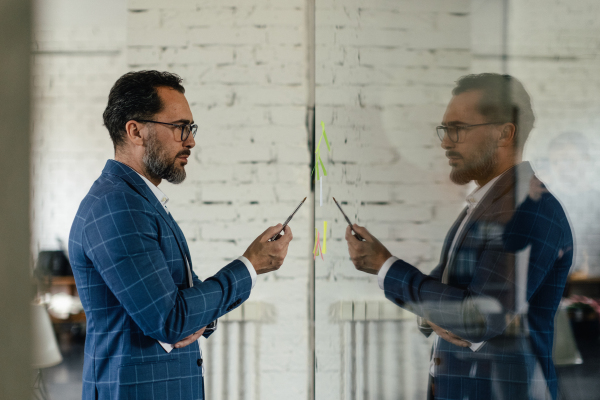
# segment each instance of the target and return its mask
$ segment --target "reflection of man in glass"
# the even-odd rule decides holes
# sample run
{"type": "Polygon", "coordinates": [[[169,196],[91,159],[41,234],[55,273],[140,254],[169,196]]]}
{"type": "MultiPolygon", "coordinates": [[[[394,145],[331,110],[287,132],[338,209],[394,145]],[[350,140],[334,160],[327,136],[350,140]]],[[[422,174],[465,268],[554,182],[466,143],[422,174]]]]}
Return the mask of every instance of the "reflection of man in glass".
{"type": "Polygon", "coordinates": [[[560,204],[535,176],[529,162],[522,162],[523,146],[533,126],[534,118],[529,97],[520,82],[508,75],[482,74],[465,76],[458,81],[438,132],[452,169],[449,177],[458,185],[476,181],[478,188],[467,197],[467,205],[447,234],[439,265],[428,275],[390,254],[388,250],[364,228],[356,225],[352,228],[367,240],[363,242],[353,237],[349,227],[346,234],[350,255],[357,269],[378,275],[379,284],[388,299],[418,315],[421,332],[428,335],[434,330],[439,337],[434,343],[431,370],[430,399],[544,399],[557,397],[557,380],[552,358],[554,316],[559,304],[572,259],[573,239],[567,218],[560,204]]]}

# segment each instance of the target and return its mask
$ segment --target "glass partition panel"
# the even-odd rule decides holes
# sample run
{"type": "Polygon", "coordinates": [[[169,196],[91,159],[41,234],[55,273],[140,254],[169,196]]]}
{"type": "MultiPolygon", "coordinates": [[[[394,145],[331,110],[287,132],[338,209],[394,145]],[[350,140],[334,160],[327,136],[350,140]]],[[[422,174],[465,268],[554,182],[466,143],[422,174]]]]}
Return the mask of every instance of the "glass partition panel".
{"type": "MultiPolygon", "coordinates": [[[[597,244],[596,164],[598,112],[598,24],[590,14],[599,7],[591,2],[556,3],[497,1],[351,1],[320,0],[316,2],[316,84],[315,239],[320,239],[315,247],[316,399],[425,399],[428,393],[451,398],[508,398],[510,392],[528,398],[556,397],[559,385],[577,399],[591,396],[575,384],[584,348],[583,365],[598,373],[597,304],[600,248],[597,244]],[[384,274],[368,274],[354,267],[345,237],[348,224],[333,200],[335,196],[351,222],[365,227],[400,261],[384,274]],[[417,325],[416,313],[443,326],[427,337],[417,325]],[[588,330],[582,326],[584,318],[595,319],[588,330]],[[562,295],[569,270],[579,279],[570,278],[562,295]],[[457,82],[461,77],[471,74],[479,76],[457,82]],[[553,341],[556,370],[551,364],[553,341]]],[[[356,264],[377,259],[376,273],[386,258],[359,257],[356,264]]]]}

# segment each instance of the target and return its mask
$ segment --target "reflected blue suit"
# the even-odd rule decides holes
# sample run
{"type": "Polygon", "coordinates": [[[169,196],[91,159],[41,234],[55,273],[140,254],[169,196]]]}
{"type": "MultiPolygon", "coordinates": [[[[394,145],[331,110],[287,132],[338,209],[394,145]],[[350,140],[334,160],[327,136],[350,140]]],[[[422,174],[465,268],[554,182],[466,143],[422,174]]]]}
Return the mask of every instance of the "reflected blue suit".
{"type": "Polygon", "coordinates": [[[385,296],[395,303],[471,342],[487,342],[477,353],[440,339],[434,355],[434,398],[458,400],[471,399],[543,399],[557,397],[557,380],[552,357],[554,317],[562,295],[573,256],[573,236],[564,209],[553,195],[546,192],[538,202],[517,192],[527,192],[533,172],[528,162],[514,167],[500,177],[481,201],[457,239],[455,250],[448,261],[450,247],[466,211],[462,213],[448,233],[439,264],[428,276],[402,260],[394,262],[387,274],[384,283],[385,296]],[[448,284],[441,283],[443,271],[448,264],[448,284]],[[517,262],[524,256],[524,263],[517,262]]]}
{"type": "Polygon", "coordinates": [[[194,400],[203,398],[202,360],[198,343],[167,353],[156,340],[173,344],[197,331],[239,305],[249,297],[252,281],[246,266],[239,260],[234,261],[203,282],[192,272],[193,287],[189,287],[184,256],[191,264],[191,258],[184,234],[137,173],[127,166],[109,159],[102,173],[81,203],[71,230],[69,242],[69,253],[77,287],[87,318],[87,326],[83,378],[83,399],[142,400],[152,399],[171,400],[194,400]]]}

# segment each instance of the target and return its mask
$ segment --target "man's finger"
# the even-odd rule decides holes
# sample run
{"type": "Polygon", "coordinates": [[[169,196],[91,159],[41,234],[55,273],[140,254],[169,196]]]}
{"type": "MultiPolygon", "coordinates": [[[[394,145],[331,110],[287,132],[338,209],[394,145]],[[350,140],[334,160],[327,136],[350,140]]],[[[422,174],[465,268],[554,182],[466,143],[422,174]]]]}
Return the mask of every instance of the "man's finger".
{"type": "Polygon", "coordinates": [[[368,239],[372,238],[372,236],[367,229],[363,227],[356,224],[353,224],[352,229],[353,229],[355,233],[357,233],[365,239],[370,238],[368,239]]]}
{"type": "Polygon", "coordinates": [[[178,348],[182,348],[187,346],[196,340],[194,338],[195,335],[192,335],[176,343],[173,347],[178,348]]]}
{"type": "Polygon", "coordinates": [[[455,339],[447,335],[445,336],[447,337],[443,337],[443,339],[450,343],[460,347],[469,347],[470,345],[469,343],[463,340],[455,339]]]}
{"type": "Polygon", "coordinates": [[[261,238],[265,241],[271,238],[277,234],[282,230],[282,226],[284,226],[280,223],[276,225],[271,227],[270,227],[265,230],[261,236],[261,238]]]}
{"type": "Polygon", "coordinates": [[[289,243],[293,238],[293,236],[291,228],[288,224],[284,229],[281,238],[277,240],[283,240],[285,244],[286,243],[289,243]]]}
{"type": "Polygon", "coordinates": [[[206,328],[205,326],[198,331],[173,345],[174,348],[182,348],[187,346],[199,339],[200,337],[204,332],[206,328]]]}
{"type": "Polygon", "coordinates": [[[443,339],[452,344],[462,347],[470,347],[471,343],[448,331],[429,321],[427,322],[437,334],[443,339]]]}
{"type": "Polygon", "coordinates": [[[448,335],[453,338],[459,340],[465,340],[459,336],[456,335],[451,332],[448,332],[448,335]]]}
{"type": "Polygon", "coordinates": [[[353,236],[352,233],[352,230],[350,226],[347,226],[346,231],[345,238],[348,242],[353,236]]]}

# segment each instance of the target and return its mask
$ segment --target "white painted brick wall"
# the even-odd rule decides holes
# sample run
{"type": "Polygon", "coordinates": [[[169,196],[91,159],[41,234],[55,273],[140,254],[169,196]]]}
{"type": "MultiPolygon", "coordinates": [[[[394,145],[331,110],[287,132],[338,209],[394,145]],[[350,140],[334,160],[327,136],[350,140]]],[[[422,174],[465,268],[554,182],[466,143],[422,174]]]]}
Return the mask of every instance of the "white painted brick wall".
{"type": "Polygon", "coordinates": [[[126,71],[124,51],[126,36],[125,26],[126,16],[125,1],[109,0],[101,3],[90,0],[41,0],[36,3],[36,27],[34,31],[33,84],[34,107],[32,151],[33,167],[33,252],[35,256],[39,250],[58,249],[60,240],[67,245],[69,231],[79,203],[101,171],[107,159],[113,157],[112,144],[102,121],[102,115],[110,88],[116,79],[126,71]]]}
{"type": "MultiPolygon", "coordinates": [[[[408,10],[406,2],[318,2],[317,23],[317,121],[325,120],[333,147],[328,159],[327,195],[347,201],[346,209],[351,218],[363,223],[395,254],[427,271],[438,262],[443,237],[462,205],[467,189],[449,183],[447,162],[433,133],[441,118],[455,80],[466,73],[501,72],[502,14],[501,1],[444,2],[444,10],[436,1],[412,2],[408,10]]],[[[522,80],[532,97],[538,121],[527,149],[528,158],[547,158],[547,145],[551,138],[566,130],[578,130],[586,134],[592,143],[591,154],[598,154],[597,133],[599,104],[597,71],[598,23],[594,18],[600,6],[595,2],[580,0],[573,3],[567,1],[541,2],[510,2],[508,71],[522,80]]],[[[328,306],[340,300],[382,297],[374,278],[354,271],[344,248],[344,222],[331,201],[322,208],[317,207],[317,227],[322,227],[322,220],[329,220],[328,238],[335,244],[329,246],[328,262],[317,261],[317,393],[329,390],[331,398],[362,398],[360,393],[349,394],[344,386],[342,339],[328,312],[328,306]],[[331,382],[339,383],[338,391],[331,388],[331,382]],[[363,285],[356,287],[357,280],[363,280],[363,285]]],[[[372,396],[378,389],[370,387],[372,396]]],[[[398,348],[395,356],[403,357],[398,348]]]]}
{"type": "MultiPolygon", "coordinates": [[[[305,127],[307,38],[305,1],[167,0],[38,0],[38,25],[35,31],[33,177],[34,251],[58,248],[57,237],[65,242],[78,203],[114,152],[101,118],[111,84],[127,70],[158,69],[179,73],[183,77],[187,96],[200,129],[188,168],[188,178],[182,185],[160,185],[171,198],[169,206],[189,240],[196,272],[205,278],[242,253],[250,242],[268,226],[282,221],[309,190],[310,157],[305,127]]],[[[440,122],[455,79],[469,72],[501,71],[501,1],[467,0],[318,0],[317,5],[317,139],[324,120],[333,149],[329,154],[322,144],[322,155],[329,174],[324,181],[324,207],[317,207],[316,225],[322,232],[323,220],[328,220],[328,250],[325,261],[316,261],[317,398],[350,399],[344,370],[341,328],[332,318],[332,307],[341,300],[383,300],[375,278],[355,271],[348,258],[344,236],[345,224],[329,197],[336,196],[352,219],[367,226],[392,252],[427,272],[437,263],[444,235],[460,209],[467,189],[448,182],[448,165],[433,129],[440,122]]],[[[598,155],[597,129],[600,125],[598,63],[598,2],[594,0],[510,1],[509,72],[522,80],[532,97],[538,120],[526,152],[529,159],[544,159],[550,139],[566,131],[581,131],[592,141],[591,152],[598,155]]],[[[308,361],[307,293],[309,260],[307,256],[314,233],[309,231],[309,206],[305,205],[291,223],[295,236],[285,265],[276,273],[261,276],[250,300],[273,305],[274,320],[258,330],[257,342],[246,343],[260,354],[256,367],[260,377],[252,386],[260,399],[307,399],[308,361]]],[[[379,368],[387,387],[370,392],[386,398],[397,398],[401,389],[395,392],[396,354],[391,350],[379,368]]],[[[381,344],[402,351],[390,342],[397,327],[385,326],[381,344]]],[[[413,338],[416,351],[428,354],[426,341],[413,338]]]]}
{"type": "MultiPolygon", "coordinates": [[[[304,2],[288,2],[284,5],[264,0],[242,5],[237,2],[184,1],[174,2],[108,1],[104,7],[91,1],[40,0],[35,48],[34,189],[34,251],[58,248],[58,238],[66,243],[71,223],[80,200],[100,173],[105,161],[113,156],[112,145],[101,118],[110,87],[127,70],[158,69],[179,73],[183,77],[188,99],[200,129],[188,168],[188,179],[181,186],[164,183],[161,187],[170,197],[169,207],[185,233],[190,245],[196,272],[204,279],[242,253],[254,238],[268,227],[284,220],[309,190],[308,178],[310,158],[305,122],[306,84],[306,42],[304,2]],[[86,14],[91,11],[96,13],[95,19],[86,14]]],[[[260,277],[251,300],[274,304],[275,318],[255,342],[247,344],[263,350],[257,362],[260,379],[255,388],[260,399],[306,398],[308,377],[307,268],[310,236],[306,231],[310,206],[305,205],[291,224],[295,237],[284,266],[279,272],[260,277]]],[[[220,372],[210,370],[210,358],[207,354],[207,374],[220,372]]]]}
{"type": "MultiPolygon", "coordinates": [[[[322,232],[323,220],[328,220],[328,250],[325,263],[317,258],[317,393],[328,393],[328,399],[381,398],[397,398],[425,386],[427,358],[416,361],[421,367],[412,384],[400,388],[386,378],[386,387],[366,386],[366,392],[350,395],[344,365],[345,349],[339,323],[331,319],[331,306],[340,300],[358,299],[363,300],[384,298],[375,277],[356,271],[349,260],[344,236],[346,224],[330,197],[349,203],[343,206],[350,218],[368,227],[393,253],[427,272],[436,264],[444,235],[460,209],[466,189],[453,186],[448,179],[448,166],[434,129],[441,120],[454,80],[470,70],[470,32],[469,3],[462,1],[430,1],[410,2],[377,0],[373,1],[338,2],[333,0],[317,2],[317,122],[324,121],[332,147],[330,154],[323,145],[321,150],[328,172],[324,185],[326,196],[323,207],[317,207],[317,226],[322,232]]],[[[394,356],[370,367],[369,374],[408,376],[409,372],[398,368],[393,359],[405,357],[402,349],[385,340],[379,344],[394,356]]],[[[416,336],[415,346],[427,347],[427,341],[416,336]]]]}
{"type": "MultiPolygon", "coordinates": [[[[254,238],[269,226],[282,222],[309,191],[309,171],[310,155],[305,124],[307,92],[306,39],[304,2],[290,1],[283,3],[260,0],[249,3],[200,1],[158,2],[129,1],[129,12],[127,51],[129,69],[161,69],[179,73],[184,79],[187,97],[200,128],[188,167],[188,179],[181,185],[162,184],[171,199],[169,206],[190,242],[195,270],[202,277],[210,276],[230,260],[239,256],[254,238]]],[[[307,235],[309,206],[305,205],[290,224],[295,236],[284,265],[278,272],[261,276],[250,300],[274,304],[275,322],[262,329],[257,346],[261,349],[257,370],[261,380],[256,384],[260,399],[306,399],[308,376],[308,330],[307,299],[308,257],[311,235],[307,235]]],[[[207,379],[209,396],[222,398],[218,386],[210,387],[212,380],[207,379]]],[[[208,374],[219,372],[210,370],[211,353],[207,357],[208,374]]]]}

